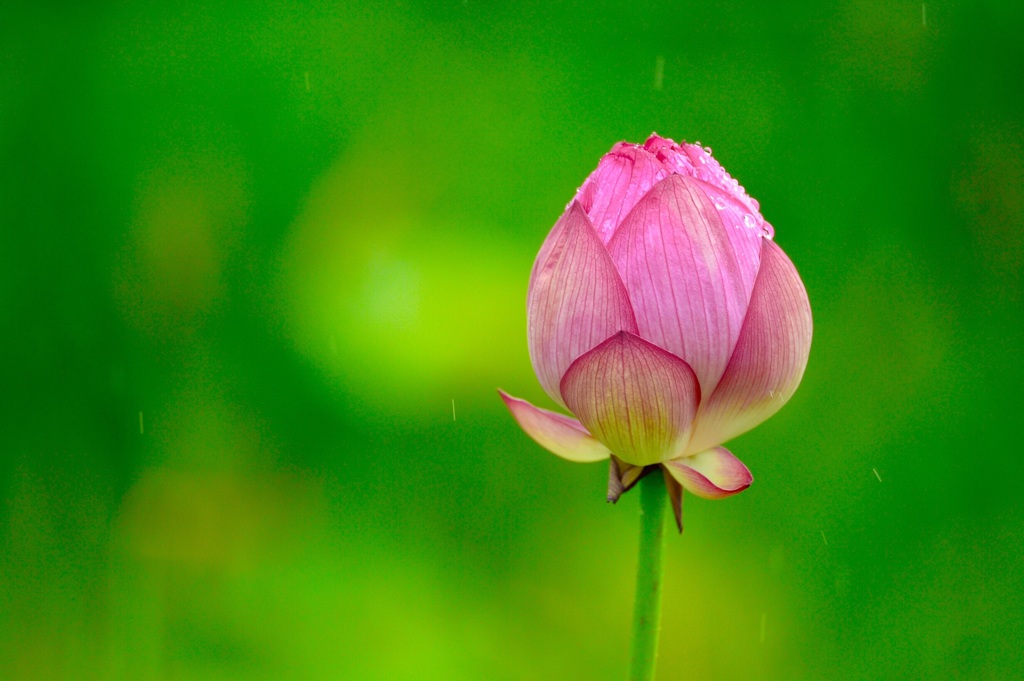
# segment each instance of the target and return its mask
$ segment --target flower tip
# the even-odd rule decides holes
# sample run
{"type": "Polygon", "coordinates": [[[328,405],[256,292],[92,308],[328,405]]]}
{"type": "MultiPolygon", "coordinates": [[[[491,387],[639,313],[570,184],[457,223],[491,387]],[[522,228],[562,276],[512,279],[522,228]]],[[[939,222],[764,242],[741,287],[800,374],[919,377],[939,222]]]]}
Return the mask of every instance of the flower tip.
{"type": "Polygon", "coordinates": [[[677,146],[675,141],[670,138],[663,137],[656,132],[652,132],[642,146],[648,151],[658,152],[658,150],[671,148],[677,146]]]}
{"type": "Polygon", "coordinates": [[[575,212],[581,213],[585,218],[587,215],[587,209],[583,204],[579,197],[574,197],[570,203],[567,207],[566,212],[567,214],[571,214],[575,212]]]}

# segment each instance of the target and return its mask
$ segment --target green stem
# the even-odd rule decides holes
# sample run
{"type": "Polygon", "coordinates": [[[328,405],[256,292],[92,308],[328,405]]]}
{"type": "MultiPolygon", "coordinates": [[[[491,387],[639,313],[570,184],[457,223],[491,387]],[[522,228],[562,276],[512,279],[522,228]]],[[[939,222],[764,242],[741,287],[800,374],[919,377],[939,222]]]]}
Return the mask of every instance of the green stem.
{"type": "Polygon", "coordinates": [[[629,681],[652,681],[654,677],[660,628],[662,572],[662,556],[664,521],[667,496],[662,472],[659,467],[652,470],[639,481],[641,509],[639,551],[633,624],[632,655],[629,681]]]}

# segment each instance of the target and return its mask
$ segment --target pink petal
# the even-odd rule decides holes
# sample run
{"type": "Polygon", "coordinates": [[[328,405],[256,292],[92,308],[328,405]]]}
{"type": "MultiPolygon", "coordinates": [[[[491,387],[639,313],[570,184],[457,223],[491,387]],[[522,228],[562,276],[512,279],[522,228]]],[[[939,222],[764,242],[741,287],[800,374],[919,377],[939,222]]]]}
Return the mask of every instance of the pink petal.
{"type": "Polygon", "coordinates": [[[719,188],[703,183],[702,188],[716,208],[729,236],[729,241],[739,263],[740,279],[745,300],[749,301],[760,265],[762,245],[770,226],[761,219],[759,213],[750,213],[745,207],[719,188]]]}
{"type": "Polygon", "coordinates": [[[749,487],[753,479],[747,467],[729,451],[723,447],[717,447],[694,455],[665,462],[663,466],[686,490],[698,496],[709,499],[717,499],[735,494],[749,487]]]}
{"type": "Polygon", "coordinates": [[[562,380],[561,389],[565,402],[589,432],[625,462],[638,466],[658,463],[679,455],[688,443],[689,431],[699,400],[699,387],[692,369],[681,359],[631,333],[619,332],[572,363],[562,380]]]}
{"type": "Polygon", "coordinates": [[[576,198],[582,205],[590,219],[602,243],[608,243],[617,227],[639,200],[660,180],[670,172],[651,154],[641,146],[620,142],[600,160],[598,167],[587,179],[577,192],[576,198]]]}
{"type": "Polygon", "coordinates": [[[689,451],[696,451],[719,444],[739,435],[762,422],[779,410],[797,389],[807,364],[812,335],[812,317],[806,290],[793,264],[776,243],[765,240],[762,252],[760,269],[743,329],[727,368],[717,387],[701,408],[689,451]]]}
{"type": "MultiPolygon", "coordinates": [[[[661,181],[636,205],[608,245],[609,252],[629,293],[641,336],[685,360],[695,371],[703,391],[709,394],[718,383],[739,336],[752,288],[749,284],[757,270],[758,259],[751,257],[752,249],[738,251],[733,246],[735,228],[724,223],[703,183],[688,176],[674,174],[661,181]]],[[[744,232],[739,241],[750,238],[762,241],[760,236],[744,232]]]]}
{"type": "Polygon", "coordinates": [[[762,235],[770,238],[774,233],[773,228],[761,216],[758,202],[746,194],[745,190],[724,169],[712,156],[709,148],[703,148],[698,144],[677,144],[672,140],[652,134],[644,144],[644,148],[648,150],[667,168],[674,172],[692,177],[700,181],[702,189],[711,199],[727,229],[732,247],[743,265],[741,269],[744,294],[749,299],[758,268],[762,235]]]}
{"type": "Polygon", "coordinates": [[[549,451],[565,459],[576,462],[592,462],[609,458],[609,450],[586,431],[578,421],[564,415],[537,407],[523,400],[509,395],[499,389],[499,394],[522,429],[536,442],[549,451]]]}
{"type": "Polygon", "coordinates": [[[560,381],[565,371],[574,360],[619,330],[636,331],[636,323],[626,290],[605,248],[597,237],[589,220],[578,202],[574,202],[560,218],[545,241],[534,265],[527,298],[528,343],[531,359],[542,388],[558,403],[564,405],[559,388],[560,381]]]}

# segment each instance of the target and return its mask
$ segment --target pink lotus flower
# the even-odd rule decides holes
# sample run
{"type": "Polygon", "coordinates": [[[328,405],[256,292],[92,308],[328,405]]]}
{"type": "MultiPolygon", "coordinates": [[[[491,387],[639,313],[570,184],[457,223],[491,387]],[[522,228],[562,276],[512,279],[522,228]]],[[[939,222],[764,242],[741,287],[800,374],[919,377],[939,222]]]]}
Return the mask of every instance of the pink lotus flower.
{"type": "Polygon", "coordinates": [[[720,444],[751,429],[778,411],[797,389],[807,363],[813,324],[806,291],[793,264],[772,238],[775,232],[760,214],[758,205],[705,149],[652,135],[643,145],[619,143],[603,157],[544,241],[532,270],[527,299],[529,353],[538,378],[547,395],[578,418],[543,409],[500,392],[518,423],[539,445],[572,462],[611,460],[609,499],[614,501],[651,466],[662,466],[678,519],[682,488],[704,498],[720,498],[744,490],[753,480],[748,468],[720,444]]]}

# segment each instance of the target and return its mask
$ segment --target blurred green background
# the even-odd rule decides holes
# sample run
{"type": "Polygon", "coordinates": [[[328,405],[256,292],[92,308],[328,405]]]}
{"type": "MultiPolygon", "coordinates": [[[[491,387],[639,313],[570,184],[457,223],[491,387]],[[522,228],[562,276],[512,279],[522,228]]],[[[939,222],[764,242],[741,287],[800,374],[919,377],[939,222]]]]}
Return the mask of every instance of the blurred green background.
{"type": "Polygon", "coordinates": [[[782,413],[730,445],[756,475],[750,491],[726,501],[687,500],[685,535],[669,539],[660,679],[1007,679],[1024,677],[1024,512],[1021,507],[1022,284],[1024,189],[1024,14],[1016,2],[709,3],[640,1],[606,4],[479,2],[30,3],[6,0],[0,14],[0,679],[622,679],[626,668],[637,528],[636,495],[605,504],[605,465],[572,465],[543,452],[518,429],[495,394],[496,387],[549,406],[532,373],[525,343],[524,291],[535,251],[575,189],[614,142],[660,134],[704,143],[759,202],[809,289],[817,328],[804,385],[782,413]]]}

